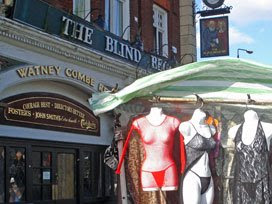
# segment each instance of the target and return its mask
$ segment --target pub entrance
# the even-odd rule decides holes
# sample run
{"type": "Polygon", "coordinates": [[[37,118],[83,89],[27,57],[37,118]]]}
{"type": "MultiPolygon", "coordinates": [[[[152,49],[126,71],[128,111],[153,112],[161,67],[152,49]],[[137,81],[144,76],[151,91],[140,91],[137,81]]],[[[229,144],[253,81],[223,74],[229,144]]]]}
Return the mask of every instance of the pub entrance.
{"type": "Polygon", "coordinates": [[[76,154],[75,150],[70,149],[56,148],[36,147],[32,147],[32,173],[29,174],[32,175],[32,200],[36,203],[47,203],[50,201],[54,201],[54,203],[67,204],[71,203],[76,203],[76,174],[77,176],[76,154]]]}
{"type": "Polygon", "coordinates": [[[78,200],[78,185],[79,181],[78,164],[78,152],[76,149],[66,148],[38,146],[25,143],[2,142],[0,146],[0,203],[15,203],[19,202],[26,203],[39,203],[41,204],[46,203],[69,204],[79,203],[78,200]]]}

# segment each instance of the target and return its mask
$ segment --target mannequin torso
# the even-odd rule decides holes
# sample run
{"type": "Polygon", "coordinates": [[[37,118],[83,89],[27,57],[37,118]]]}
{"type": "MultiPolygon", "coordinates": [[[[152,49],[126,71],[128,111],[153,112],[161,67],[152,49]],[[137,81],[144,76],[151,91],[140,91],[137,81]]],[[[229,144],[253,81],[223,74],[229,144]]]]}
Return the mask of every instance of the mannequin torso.
{"type": "MultiPolygon", "coordinates": [[[[216,132],[216,131],[215,127],[211,125],[207,125],[205,122],[206,117],[206,113],[199,109],[196,109],[193,114],[192,118],[188,121],[184,122],[179,126],[179,130],[184,137],[184,143],[185,145],[189,143],[195,136],[198,132],[202,137],[207,138],[211,138],[216,132]]],[[[200,175],[198,176],[207,177],[211,176],[209,165],[208,153],[205,152],[201,158],[195,164],[191,169],[198,173],[200,175]]]]}
{"type": "MultiPolygon", "coordinates": [[[[242,129],[242,142],[246,145],[250,145],[253,141],[255,137],[259,120],[259,118],[256,112],[252,110],[249,110],[245,112],[244,117],[244,121],[242,129]]],[[[272,123],[260,122],[261,124],[267,140],[268,149],[269,149],[270,143],[270,139],[272,136],[272,123]]],[[[235,139],[236,134],[241,124],[238,124],[229,129],[228,134],[231,139],[235,139]]]]}
{"type": "Polygon", "coordinates": [[[268,153],[269,145],[269,141],[272,134],[272,124],[268,123],[260,122],[259,118],[256,112],[252,110],[247,110],[244,115],[244,122],[231,128],[228,133],[230,138],[232,138],[235,142],[235,149],[236,155],[235,157],[236,163],[234,171],[234,177],[235,183],[233,192],[233,203],[271,203],[271,199],[270,188],[271,190],[269,171],[270,173],[269,152],[268,153]],[[244,188],[245,184],[250,184],[250,188],[244,188]],[[249,196],[254,193],[254,197],[249,196]]]}
{"type": "Polygon", "coordinates": [[[211,177],[211,172],[209,166],[209,156],[207,152],[209,148],[215,147],[215,142],[212,137],[216,132],[216,130],[214,126],[205,123],[206,113],[200,109],[196,109],[193,114],[191,120],[181,123],[179,127],[179,131],[183,136],[186,149],[186,155],[188,162],[188,167],[186,163],[186,172],[183,180],[182,197],[184,204],[197,204],[201,203],[212,204],[214,195],[213,188],[213,181],[211,177]]]}

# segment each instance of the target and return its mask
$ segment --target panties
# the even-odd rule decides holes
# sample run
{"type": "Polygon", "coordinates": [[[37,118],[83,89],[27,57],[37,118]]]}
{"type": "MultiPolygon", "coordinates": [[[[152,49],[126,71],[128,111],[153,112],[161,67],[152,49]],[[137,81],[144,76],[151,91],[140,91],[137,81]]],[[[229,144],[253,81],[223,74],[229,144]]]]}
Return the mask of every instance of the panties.
{"type": "MultiPolygon", "coordinates": [[[[174,162],[173,164],[170,165],[166,168],[160,171],[156,171],[152,172],[143,170],[141,171],[144,172],[151,173],[157,185],[157,187],[161,188],[162,187],[164,186],[165,182],[165,174],[168,169],[173,166],[175,166],[174,162]]],[[[175,178],[175,176],[173,177],[174,178],[175,178]]],[[[175,180],[177,179],[175,179],[173,179],[175,180]]],[[[174,182],[175,184],[175,181],[174,182]]]]}
{"type": "Polygon", "coordinates": [[[191,172],[195,174],[195,175],[199,177],[201,185],[201,194],[204,194],[207,190],[210,184],[211,177],[201,177],[196,173],[194,171],[190,170],[191,172]]]}

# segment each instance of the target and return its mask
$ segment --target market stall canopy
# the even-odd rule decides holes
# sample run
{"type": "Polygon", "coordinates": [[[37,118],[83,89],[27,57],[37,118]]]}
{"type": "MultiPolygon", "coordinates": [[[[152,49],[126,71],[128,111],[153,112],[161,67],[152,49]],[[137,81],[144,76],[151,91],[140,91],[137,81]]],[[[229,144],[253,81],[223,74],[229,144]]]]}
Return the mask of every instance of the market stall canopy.
{"type": "Polygon", "coordinates": [[[181,98],[190,99],[195,98],[195,94],[199,95],[204,101],[213,99],[218,100],[230,100],[237,101],[242,100],[246,101],[249,93],[251,98],[259,102],[272,102],[272,66],[264,65],[244,60],[231,58],[231,59],[212,60],[193,63],[185,65],[172,69],[146,76],[137,80],[130,85],[115,93],[110,93],[106,92],[93,95],[89,100],[91,108],[96,115],[109,111],[117,107],[118,105],[123,104],[135,98],[150,96],[156,96],[172,98],[181,98]]]}

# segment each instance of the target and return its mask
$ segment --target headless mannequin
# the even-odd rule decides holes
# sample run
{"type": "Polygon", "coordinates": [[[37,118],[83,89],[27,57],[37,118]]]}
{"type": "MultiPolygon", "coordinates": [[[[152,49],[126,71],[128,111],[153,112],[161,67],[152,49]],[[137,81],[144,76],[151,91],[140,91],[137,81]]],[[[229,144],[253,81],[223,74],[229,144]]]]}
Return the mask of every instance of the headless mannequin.
{"type": "MultiPolygon", "coordinates": [[[[148,115],[144,116],[138,118],[133,121],[126,140],[124,147],[116,173],[119,174],[122,163],[124,159],[125,153],[128,146],[129,139],[133,131],[138,131],[141,137],[142,142],[145,150],[145,157],[141,169],[141,179],[142,187],[144,191],[155,191],[160,189],[164,191],[170,191],[178,189],[178,174],[176,165],[173,159],[173,155],[172,154],[175,137],[174,136],[178,129],[180,122],[177,118],[170,116],[165,115],[162,110],[162,108],[156,107],[152,107],[148,115]]],[[[185,162],[184,157],[185,153],[183,139],[180,135],[181,144],[180,142],[181,149],[180,147],[181,154],[182,166],[185,166],[185,162]]]]}
{"type": "MultiPolygon", "coordinates": [[[[252,110],[249,110],[244,113],[244,122],[242,130],[242,142],[246,145],[250,145],[254,139],[256,134],[258,122],[259,122],[259,118],[256,112],[252,110]]],[[[261,122],[262,127],[265,134],[265,136],[267,140],[268,150],[270,146],[270,139],[272,136],[272,125],[271,123],[261,122]]],[[[228,134],[231,139],[235,139],[236,134],[241,124],[238,124],[229,129],[228,134]]]]}
{"type": "MultiPolygon", "coordinates": [[[[205,152],[196,163],[193,164],[191,168],[187,172],[184,177],[182,190],[183,200],[184,204],[198,204],[200,203],[205,204],[209,204],[213,202],[214,194],[214,186],[212,178],[210,180],[209,186],[205,192],[201,194],[201,188],[200,177],[211,177],[211,172],[209,165],[209,157],[207,152],[205,152]]],[[[207,125],[205,122],[206,117],[206,113],[200,109],[196,109],[193,114],[191,120],[187,121],[180,124],[179,129],[180,133],[184,136],[184,140],[185,146],[192,140],[197,133],[203,137],[208,139],[212,137],[216,132],[215,127],[211,125],[207,125]]]]}
{"type": "MultiPolygon", "coordinates": [[[[150,111],[148,115],[146,115],[146,119],[148,120],[151,125],[156,126],[160,126],[158,125],[162,124],[166,117],[167,116],[163,113],[162,108],[158,107],[151,107],[150,111]]],[[[176,190],[179,188],[176,186],[169,186],[165,187],[160,188],[164,191],[169,191],[176,190]]],[[[160,189],[157,187],[153,188],[143,188],[144,191],[157,191],[160,189]]],[[[148,177],[150,176],[149,173],[143,172],[141,172],[141,175],[144,179],[144,177],[148,177]]],[[[154,161],[152,162],[156,162],[158,161],[154,161]]],[[[144,180],[143,178],[142,180],[144,180]]]]}
{"type": "Polygon", "coordinates": [[[271,187],[269,174],[270,170],[269,157],[268,152],[270,144],[270,139],[272,135],[272,124],[263,122],[260,121],[258,116],[256,112],[252,110],[247,110],[244,115],[244,123],[235,126],[229,129],[229,137],[235,141],[236,158],[237,162],[234,170],[235,180],[233,198],[233,203],[271,203],[271,195],[270,191],[271,187]],[[245,188],[250,184],[251,188],[245,188]],[[267,148],[262,145],[266,145],[267,143],[267,148]]]}

